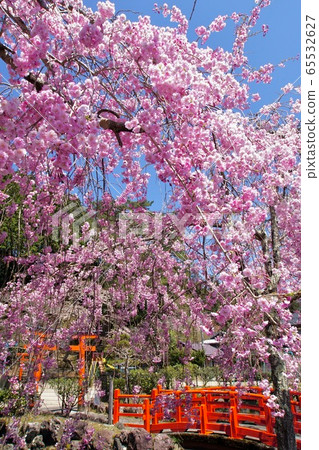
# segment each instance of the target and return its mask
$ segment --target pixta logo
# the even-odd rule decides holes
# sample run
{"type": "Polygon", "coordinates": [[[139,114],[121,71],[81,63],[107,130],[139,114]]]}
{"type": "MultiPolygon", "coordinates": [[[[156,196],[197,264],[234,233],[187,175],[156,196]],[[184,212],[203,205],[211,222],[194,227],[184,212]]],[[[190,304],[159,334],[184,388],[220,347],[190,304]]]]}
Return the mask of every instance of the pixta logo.
{"type": "Polygon", "coordinates": [[[56,212],[52,217],[52,237],[55,242],[60,242],[65,245],[69,244],[71,239],[73,245],[75,246],[79,245],[79,241],[86,242],[96,235],[96,220],[92,218],[96,215],[96,211],[92,210],[88,210],[76,203],[72,202],[56,212]]]}
{"type": "Polygon", "coordinates": [[[181,217],[177,217],[176,215],[171,213],[165,214],[153,212],[141,213],[130,212],[128,213],[121,213],[119,216],[119,234],[120,238],[125,239],[129,233],[145,237],[145,238],[159,240],[165,236],[174,234],[183,236],[184,239],[191,239],[194,233],[193,229],[195,224],[199,221],[201,221],[201,217],[197,215],[187,213],[181,217]]]}

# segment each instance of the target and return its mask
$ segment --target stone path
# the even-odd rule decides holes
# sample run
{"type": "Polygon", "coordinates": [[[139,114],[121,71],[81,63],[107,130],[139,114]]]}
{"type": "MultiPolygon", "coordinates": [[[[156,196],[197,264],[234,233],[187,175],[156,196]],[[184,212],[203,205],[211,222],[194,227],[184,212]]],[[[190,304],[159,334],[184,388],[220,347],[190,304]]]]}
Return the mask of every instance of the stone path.
{"type": "Polygon", "coordinates": [[[58,396],[54,390],[50,386],[46,385],[41,395],[42,404],[41,407],[41,411],[46,411],[44,412],[53,411],[57,411],[61,409],[61,407],[58,396]]]}
{"type": "MultiPolygon", "coordinates": [[[[46,412],[53,412],[61,410],[61,404],[57,394],[53,388],[52,388],[47,384],[43,387],[42,385],[42,390],[41,397],[42,403],[40,409],[41,411],[46,412]]],[[[85,398],[86,400],[93,399],[94,399],[95,391],[93,388],[90,388],[88,393],[86,394],[85,398]]]]}

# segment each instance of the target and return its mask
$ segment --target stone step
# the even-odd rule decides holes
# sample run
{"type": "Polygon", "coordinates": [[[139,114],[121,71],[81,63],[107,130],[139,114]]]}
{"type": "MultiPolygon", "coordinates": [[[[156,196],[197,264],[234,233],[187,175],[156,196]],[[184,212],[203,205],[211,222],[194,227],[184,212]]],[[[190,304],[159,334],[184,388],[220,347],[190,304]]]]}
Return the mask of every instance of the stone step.
{"type": "Polygon", "coordinates": [[[59,410],[61,407],[58,395],[57,394],[54,389],[53,389],[49,386],[45,386],[42,391],[41,396],[42,403],[41,408],[43,410],[59,410]]]}

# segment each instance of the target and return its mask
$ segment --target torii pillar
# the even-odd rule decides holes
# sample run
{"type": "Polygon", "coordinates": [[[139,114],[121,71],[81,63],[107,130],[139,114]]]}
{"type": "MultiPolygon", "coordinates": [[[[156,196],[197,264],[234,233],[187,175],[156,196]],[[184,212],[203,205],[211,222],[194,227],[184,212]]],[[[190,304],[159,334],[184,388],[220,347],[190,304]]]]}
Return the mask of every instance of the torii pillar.
{"type": "Polygon", "coordinates": [[[83,406],[84,402],[84,391],[85,369],[85,354],[88,350],[93,352],[97,350],[95,345],[87,345],[85,340],[91,339],[95,339],[99,336],[95,335],[80,335],[82,336],[77,336],[73,337],[79,339],[79,345],[70,345],[69,347],[71,351],[75,351],[79,353],[79,389],[78,406],[83,406]]]}

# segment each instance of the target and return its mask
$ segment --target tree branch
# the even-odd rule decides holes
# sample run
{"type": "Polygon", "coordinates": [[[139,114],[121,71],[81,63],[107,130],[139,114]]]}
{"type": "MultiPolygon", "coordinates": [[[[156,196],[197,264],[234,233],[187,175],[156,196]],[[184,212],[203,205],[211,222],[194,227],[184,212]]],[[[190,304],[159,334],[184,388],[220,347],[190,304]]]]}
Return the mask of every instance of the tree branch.
{"type": "MultiPolygon", "coordinates": [[[[115,135],[119,145],[121,147],[123,146],[122,141],[120,136],[120,132],[133,132],[133,130],[129,129],[125,126],[125,122],[121,121],[117,121],[110,119],[106,119],[102,118],[99,123],[100,126],[104,129],[113,131],[115,135]]],[[[142,128],[139,132],[139,133],[143,133],[144,131],[142,128]]],[[[111,112],[116,115],[113,111],[108,111],[111,112]]]]}
{"type": "Polygon", "coordinates": [[[277,217],[276,212],[274,206],[270,206],[270,210],[271,228],[272,248],[274,267],[278,268],[278,267],[280,260],[280,244],[279,233],[277,217]]]}
{"type": "MultiPolygon", "coordinates": [[[[6,46],[1,43],[0,44],[0,58],[9,66],[14,70],[16,70],[16,66],[15,65],[12,57],[9,53],[13,54],[14,52],[6,46]]],[[[44,85],[44,82],[40,81],[35,74],[31,73],[29,73],[29,74],[23,77],[23,78],[34,86],[37,92],[41,91],[44,85]]]]}
{"type": "Polygon", "coordinates": [[[193,6],[191,14],[189,18],[189,22],[191,20],[194,13],[197,1],[198,0],[194,0],[193,6]]]}

